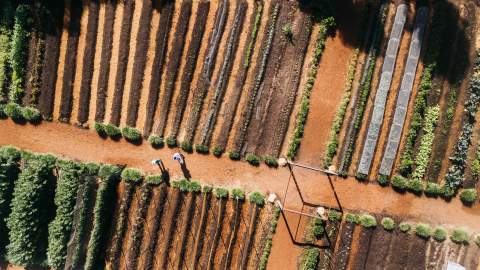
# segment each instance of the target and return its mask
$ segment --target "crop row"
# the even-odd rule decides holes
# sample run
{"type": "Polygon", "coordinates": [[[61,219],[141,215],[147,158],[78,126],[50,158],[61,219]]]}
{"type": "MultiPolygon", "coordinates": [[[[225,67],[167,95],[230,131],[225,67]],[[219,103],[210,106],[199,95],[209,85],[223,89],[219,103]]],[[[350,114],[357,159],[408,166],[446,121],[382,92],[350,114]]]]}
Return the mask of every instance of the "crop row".
{"type": "MultiPolygon", "coordinates": [[[[152,75],[146,107],[146,116],[143,133],[147,136],[150,134],[154,121],[155,113],[159,99],[159,94],[161,82],[161,75],[164,69],[165,57],[167,50],[169,33],[172,23],[174,4],[172,1],[168,1],[161,6],[161,15],[155,41],[155,55],[152,68],[155,71],[152,75]]],[[[158,117],[166,119],[168,107],[170,105],[171,97],[174,87],[173,87],[177,74],[181,56],[183,52],[185,41],[184,41],[189,19],[191,14],[191,7],[192,3],[189,1],[184,1],[180,10],[179,20],[177,23],[172,47],[177,49],[170,51],[169,62],[167,67],[166,77],[167,87],[162,95],[160,113],[158,117]],[[165,110],[163,104],[167,104],[165,110]]],[[[161,128],[163,134],[164,128],[161,128]]]]}
{"type": "Polygon", "coordinates": [[[445,24],[444,15],[446,7],[442,2],[438,2],[436,5],[431,28],[429,32],[426,51],[424,58],[424,67],[421,81],[418,87],[417,94],[404,147],[403,148],[399,170],[400,175],[407,176],[412,172],[414,147],[421,128],[427,104],[427,98],[429,93],[432,88],[432,80],[435,75],[437,63],[440,51],[440,46],[437,45],[442,42],[444,37],[445,24]]]}
{"type": "Polygon", "coordinates": [[[222,103],[233,66],[233,63],[235,59],[235,54],[238,47],[239,37],[241,31],[247,8],[247,2],[240,2],[236,8],[233,24],[231,28],[226,46],[226,50],[224,54],[224,60],[219,75],[215,84],[215,88],[213,96],[208,107],[207,115],[200,135],[200,145],[209,146],[212,135],[217,119],[218,112],[222,103]]]}
{"type": "Polygon", "coordinates": [[[97,31],[98,22],[99,18],[99,3],[96,1],[90,1],[88,7],[88,17],[86,33],[84,55],[82,70],[82,75],[80,87],[79,101],[79,105],[77,119],[77,123],[83,124],[88,121],[89,112],[90,106],[91,88],[91,84],[93,77],[93,68],[96,45],[97,31]]]}
{"type": "Polygon", "coordinates": [[[66,48],[66,51],[61,90],[60,111],[59,121],[68,122],[71,116],[73,101],[73,87],[75,76],[77,59],[77,52],[80,33],[81,21],[81,17],[83,6],[82,2],[78,1],[72,1],[70,9],[70,19],[68,27],[68,36],[66,48]]]}
{"type": "Polygon", "coordinates": [[[238,126],[234,141],[234,147],[232,152],[237,154],[241,152],[243,147],[247,131],[251,118],[253,111],[254,104],[262,82],[264,78],[267,62],[270,55],[271,50],[277,22],[278,15],[280,10],[280,3],[276,3],[270,15],[269,24],[265,37],[262,54],[259,55],[259,63],[256,71],[256,75],[254,80],[252,89],[249,92],[247,103],[243,111],[241,116],[241,120],[238,126]]]}
{"type": "Polygon", "coordinates": [[[116,4],[111,1],[106,1],[105,6],[105,16],[103,28],[102,39],[102,46],[100,58],[100,64],[99,75],[97,85],[97,95],[96,104],[95,121],[99,122],[103,122],[105,117],[106,103],[106,99],[108,84],[108,78],[110,71],[110,61],[112,56],[113,30],[114,25],[116,4]]]}
{"type": "Polygon", "coordinates": [[[250,35],[247,36],[246,43],[249,46],[244,46],[244,50],[242,54],[243,55],[241,61],[242,68],[239,68],[230,98],[226,103],[225,107],[224,120],[218,136],[214,152],[216,151],[220,155],[226,148],[228,138],[230,134],[234,120],[235,114],[236,113],[244,85],[250,65],[250,59],[253,53],[254,45],[256,41],[258,30],[260,25],[264,7],[262,2],[255,2],[256,8],[250,19],[249,28],[250,35]]]}
{"type": "MultiPolygon", "coordinates": [[[[306,15],[303,19],[295,46],[294,61],[290,71],[292,75],[290,76],[287,84],[283,86],[286,99],[277,120],[278,125],[274,134],[271,148],[269,152],[273,157],[278,157],[288,129],[289,121],[295,101],[301,75],[306,52],[312,29],[312,18],[306,15]]],[[[287,35],[287,39],[292,39],[288,37],[289,33],[283,35],[287,35]]]]}
{"type": "Polygon", "coordinates": [[[114,87],[113,98],[112,102],[110,123],[117,126],[120,124],[121,110],[122,105],[125,82],[126,72],[128,64],[128,60],[129,56],[131,32],[132,24],[132,20],[135,4],[135,0],[125,0],[121,28],[119,44],[120,44],[116,69],[115,83],[114,87]]]}
{"type": "Polygon", "coordinates": [[[332,16],[321,21],[320,26],[319,33],[315,45],[314,51],[310,65],[310,69],[307,75],[307,81],[302,93],[301,101],[300,110],[296,118],[294,131],[293,136],[290,140],[289,147],[287,153],[287,158],[293,159],[297,152],[300,145],[301,138],[303,137],[304,128],[307,118],[310,106],[310,100],[311,94],[316,77],[318,69],[319,64],[325,48],[325,42],[327,38],[329,30],[336,24],[332,16]]]}
{"type": "Polygon", "coordinates": [[[186,134],[183,140],[183,142],[191,145],[193,140],[200,116],[204,101],[211,83],[211,80],[215,65],[218,51],[226,23],[229,8],[228,1],[223,0],[218,9],[216,15],[212,33],[211,31],[209,42],[206,51],[203,66],[193,96],[193,102],[186,125],[186,134]]]}
{"type": "Polygon", "coordinates": [[[373,21],[371,40],[368,51],[367,58],[363,67],[360,83],[356,92],[355,102],[352,106],[353,110],[353,115],[347,130],[345,138],[345,142],[343,146],[341,158],[339,164],[339,175],[346,176],[351,163],[356,141],[359,133],[365,110],[365,108],[371,89],[372,78],[375,68],[375,64],[383,34],[384,25],[388,10],[388,5],[382,4],[380,7],[377,17],[373,21]]]}
{"type": "Polygon", "coordinates": [[[147,57],[145,52],[147,51],[149,42],[150,27],[152,14],[152,2],[148,1],[144,1],[142,7],[140,17],[136,42],[132,75],[130,86],[130,90],[127,108],[126,124],[133,127],[136,125],[140,100],[144,71],[147,57]]]}
{"type": "Polygon", "coordinates": [[[186,61],[181,80],[180,91],[175,103],[176,112],[175,112],[172,125],[169,136],[169,140],[176,141],[180,126],[184,113],[191,84],[197,61],[201,43],[210,7],[210,2],[200,2],[199,4],[191,39],[186,57],[186,61]]]}

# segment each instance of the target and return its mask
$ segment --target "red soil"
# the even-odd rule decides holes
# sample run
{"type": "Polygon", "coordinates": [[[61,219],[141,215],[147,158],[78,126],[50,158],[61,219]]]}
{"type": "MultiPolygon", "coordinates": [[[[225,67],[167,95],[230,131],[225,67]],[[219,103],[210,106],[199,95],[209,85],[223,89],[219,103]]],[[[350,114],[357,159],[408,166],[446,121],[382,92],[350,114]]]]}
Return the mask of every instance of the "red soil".
{"type": "MultiPolygon", "coordinates": [[[[343,93],[347,72],[346,68],[354,49],[348,41],[353,39],[360,30],[362,15],[361,9],[355,9],[350,7],[351,3],[348,4],[344,3],[339,3],[339,9],[337,21],[338,25],[337,30],[334,36],[327,39],[324,52],[318,69],[317,76],[312,92],[310,110],[305,127],[305,132],[296,159],[304,163],[318,166],[322,163],[321,159],[326,148],[332,124],[343,93]]],[[[310,62],[309,58],[304,61],[310,62]]]]}

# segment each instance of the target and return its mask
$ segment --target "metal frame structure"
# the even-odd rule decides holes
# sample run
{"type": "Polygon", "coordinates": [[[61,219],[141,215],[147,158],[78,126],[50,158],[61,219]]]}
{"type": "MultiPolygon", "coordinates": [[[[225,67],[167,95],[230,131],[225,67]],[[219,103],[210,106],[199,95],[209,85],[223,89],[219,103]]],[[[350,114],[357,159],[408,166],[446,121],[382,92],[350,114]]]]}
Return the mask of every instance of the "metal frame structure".
{"type": "MultiPolygon", "coordinates": [[[[336,178],[338,175],[337,173],[326,170],[305,165],[287,161],[286,166],[288,168],[290,173],[288,182],[283,197],[283,201],[277,201],[277,206],[279,206],[283,218],[287,227],[288,232],[292,241],[295,245],[302,246],[308,246],[320,248],[324,249],[332,247],[332,243],[330,237],[325,233],[328,244],[326,245],[319,245],[311,243],[304,242],[300,242],[296,240],[298,234],[298,230],[303,216],[317,218],[318,216],[305,212],[304,213],[305,207],[310,207],[315,208],[322,207],[328,209],[333,209],[339,211],[343,215],[343,209],[339,199],[336,193],[335,188],[332,181],[332,176],[336,178]],[[326,175],[331,188],[335,197],[336,202],[338,207],[334,207],[330,206],[313,203],[306,201],[303,196],[298,182],[292,167],[297,167],[321,173],[326,175]],[[290,183],[293,180],[295,187],[295,189],[299,196],[302,204],[302,207],[300,211],[292,209],[287,208],[285,204],[288,191],[289,191],[290,183]],[[285,212],[295,213],[299,215],[298,221],[296,222],[296,228],[294,235],[292,232],[292,227],[289,223],[286,217],[285,212]]],[[[295,224],[291,225],[295,226],[295,224]]]]}

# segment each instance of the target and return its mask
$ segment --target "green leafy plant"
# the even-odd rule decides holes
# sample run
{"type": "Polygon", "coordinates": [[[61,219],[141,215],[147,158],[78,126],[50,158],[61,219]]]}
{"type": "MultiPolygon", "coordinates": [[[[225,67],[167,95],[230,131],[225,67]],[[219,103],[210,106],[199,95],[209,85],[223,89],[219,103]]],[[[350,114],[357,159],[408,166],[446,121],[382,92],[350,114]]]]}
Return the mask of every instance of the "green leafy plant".
{"type": "Polygon", "coordinates": [[[377,222],[375,218],[375,217],[372,216],[368,214],[362,214],[359,219],[360,225],[366,228],[373,228],[377,226],[377,222]]]}
{"type": "Polygon", "coordinates": [[[393,219],[388,217],[385,217],[381,220],[381,224],[384,229],[388,231],[393,231],[393,230],[395,227],[395,223],[393,219]]]}
{"type": "Polygon", "coordinates": [[[472,188],[468,188],[470,189],[465,189],[461,191],[460,196],[461,201],[465,204],[470,205],[474,203],[477,199],[478,198],[476,189],[472,188]]]}
{"type": "Polygon", "coordinates": [[[22,110],[22,115],[24,119],[32,123],[36,123],[40,122],[41,118],[41,115],[38,109],[31,107],[23,107],[22,110]]]}
{"type": "Polygon", "coordinates": [[[151,135],[148,137],[148,141],[152,146],[154,148],[163,148],[164,146],[164,142],[163,138],[160,137],[155,135],[151,135]]]}
{"type": "Polygon", "coordinates": [[[127,168],[123,170],[121,174],[121,177],[124,181],[129,182],[136,184],[140,182],[142,180],[143,176],[143,172],[138,169],[132,168],[127,168]]]}
{"type": "Polygon", "coordinates": [[[104,127],[105,132],[109,137],[113,138],[117,138],[121,137],[122,134],[120,128],[112,124],[106,124],[104,127]]]}
{"type": "Polygon", "coordinates": [[[122,134],[124,138],[128,141],[133,142],[137,142],[141,140],[142,138],[141,134],[139,130],[135,128],[126,126],[122,128],[122,134]]]}
{"type": "Polygon", "coordinates": [[[245,160],[246,158],[246,161],[250,164],[254,166],[259,166],[260,162],[260,160],[256,155],[252,154],[247,154],[245,160]]]}
{"type": "Polygon", "coordinates": [[[256,191],[249,194],[249,201],[256,204],[258,206],[263,207],[265,203],[265,199],[263,194],[257,191],[256,191]]]}
{"type": "Polygon", "coordinates": [[[411,225],[409,223],[403,222],[399,224],[399,228],[401,232],[406,233],[410,231],[411,227],[411,225]]]}
{"type": "Polygon", "coordinates": [[[433,233],[433,239],[434,239],[439,242],[442,242],[446,240],[447,236],[447,232],[443,228],[439,227],[440,228],[436,228],[433,233]]]}
{"type": "Polygon", "coordinates": [[[146,183],[156,186],[161,184],[163,181],[163,179],[161,175],[147,175],[145,178],[146,183]]]}
{"type": "Polygon", "coordinates": [[[450,237],[451,241],[457,244],[467,245],[469,242],[469,234],[465,231],[461,229],[455,229],[452,233],[450,237]]]}
{"type": "Polygon", "coordinates": [[[422,223],[420,223],[416,225],[415,230],[416,235],[420,237],[425,239],[429,239],[432,235],[432,230],[430,226],[426,224],[422,223]]]}

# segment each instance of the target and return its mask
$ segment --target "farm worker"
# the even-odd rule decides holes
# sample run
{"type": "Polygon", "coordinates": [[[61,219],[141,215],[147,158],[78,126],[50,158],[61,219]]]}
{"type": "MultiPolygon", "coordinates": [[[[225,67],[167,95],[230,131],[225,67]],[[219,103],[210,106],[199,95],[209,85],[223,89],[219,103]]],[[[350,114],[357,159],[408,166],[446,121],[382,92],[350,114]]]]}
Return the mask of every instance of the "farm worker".
{"type": "Polygon", "coordinates": [[[182,165],[184,164],[184,160],[182,155],[181,154],[177,152],[177,154],[176,152],[173,156],[173,160],[177,161],[182,165]]]}

